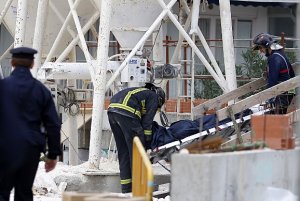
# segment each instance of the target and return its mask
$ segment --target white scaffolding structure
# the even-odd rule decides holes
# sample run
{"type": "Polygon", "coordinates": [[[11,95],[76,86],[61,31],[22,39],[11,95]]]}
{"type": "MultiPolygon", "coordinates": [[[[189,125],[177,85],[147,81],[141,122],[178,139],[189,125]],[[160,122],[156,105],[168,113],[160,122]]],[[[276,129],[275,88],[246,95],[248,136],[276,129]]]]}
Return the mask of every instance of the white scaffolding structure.
{"type": "MultiPolygon", "coordinates": [[[[180,54],[182,42],[186,40],[193,52],[201,61],[223,91],[228,92],[236,88],[235,62],[231,21],[230,0],[220,0],[220,12],[222,28],[226,80],[222,73],[198,25],[198,14],[200,1],[194,1],[192,12],[185,0],[180,1],[184,12],[188,15],[185,25],[181,25],[172,9],[178,0],[126,0],[122,1],[116,0],[70,0],[66,1],[56,0],[0,0],[0,23],[4,23],[8,30],[14,37],[14,42],[0,58],[0,60],[4,58],[10,48],[20,46],[31,46],[39,51],[36,57],[36,63],[32,71],[33,75],[39,78],[47,79],[46,69],[60,69],[55,72],[68,72],[71,66],[64,62],[70,60],[69,56],[72,50],[78,45],[82,51],[86,61],[73,69],[78,73],[78,77],[88,69],[90,78],[94,85],[93,106],[89,160],[90,168],[98,169],[99,165],[100,150],[105,93],[118,78],[131,59],[141,50],[146,42],[155,34],[160,24],[168,17],[179,31],[179,39],[170,63],[176,63],[180,54]],[[110,31],[114,34],[126,56],[120,62],[114,63],[108,62],[109,41],[110,31]],[[87,44],[86,33],[91,31],[97,40],[97,55],[95,59],[87,44]],[[192,25],[194,35],[198,36],[202,43],[210,61],[205,58],[190,35],[189,29],[192,25]],[[114,73],[107,79],[107,69],[114,73]],[[95,26],[99,20],[98,34],[95,26]],[[113,69],[108,66],[115,66],[113,69]]],[[[275,0],[251,0],[257,2],[283,2],[275,0]]],[[[157,44],[155,52],[161,52],[162,46],[157,44]]],[[[285,0],[286,3],[296,3],[300,0],[285,0]]],[[[77,79],[70,71],[70,77],[64,79],[77,79]]],[[[163,41],[163,36],[158,38],[163,41]]]]}

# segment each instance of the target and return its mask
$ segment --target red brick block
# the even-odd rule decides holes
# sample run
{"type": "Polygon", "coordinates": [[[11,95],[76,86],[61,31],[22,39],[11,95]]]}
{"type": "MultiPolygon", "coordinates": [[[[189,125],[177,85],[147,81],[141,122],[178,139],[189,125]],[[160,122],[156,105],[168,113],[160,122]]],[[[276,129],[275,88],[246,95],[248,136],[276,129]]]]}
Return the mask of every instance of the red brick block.
{"type": "Polygon", "coordinates": [[[180,100],[180,112],[183,113],[190,113],[191,111],[191,100],[189,99],[187,100],[180,100]]]}
{"type": "Polygon", "coordinates": [[[173,99],[168,99],[170,100],[166,100],[165,105],[165,111],[168,112],[176,112],[177,110],[177,100],[173,99]]]}
{"type": "Polygon", "coordinates": [[[273,149],[291,149],[295,147],[295,141],[294,143],[292,128],[289,117],[286,115],[263,115],[257,116],[253,115],[251,119],[251,124],[253,133],[253,141],[265,141],[268,146],[273,149]]]}

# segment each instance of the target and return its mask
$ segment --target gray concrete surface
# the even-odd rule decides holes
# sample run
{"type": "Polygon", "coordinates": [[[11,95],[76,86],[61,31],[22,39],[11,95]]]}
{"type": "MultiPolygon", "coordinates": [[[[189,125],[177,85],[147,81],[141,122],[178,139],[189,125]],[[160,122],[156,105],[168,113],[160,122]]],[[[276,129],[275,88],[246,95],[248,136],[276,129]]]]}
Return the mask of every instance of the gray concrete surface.
{"type": "Polygon", "coordinates": [[[172,201],[251,201],[262,201],[268,187],[273,187],[285,189],[290,191],[299,197],[300,183],[299,175],[300,171],[299,163],[300,149],[295,150],[279,151],[267,150],[245,151],[227,153],[205,154],[174,154],[172,157],[171,190],[171,195],[172,201]]]}

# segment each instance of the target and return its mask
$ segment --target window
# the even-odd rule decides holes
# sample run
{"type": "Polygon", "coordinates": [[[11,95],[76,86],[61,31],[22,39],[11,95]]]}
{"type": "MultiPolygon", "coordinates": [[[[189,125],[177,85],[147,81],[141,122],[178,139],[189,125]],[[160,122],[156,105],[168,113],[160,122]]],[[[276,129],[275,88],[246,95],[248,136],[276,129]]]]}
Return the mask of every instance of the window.
{"type": "MultiPolygon", "coordinates": [[[[286,37],[294,37],[295,31],[295,21],[296,19],[291,9],[289,8],[269,8],[268,12],[269,14],[269,33],[277,36],[281,36],[281,33],[284,32],[286,37]]],[[[286,41],[286,47],[293,47],[293,41],[286,41]]]]}
{"type": "Polygon", "coordinates": [[[236,49],[235,47],[236,63],[236,65],[238,65],[244,62],[242,56],[241,56],[243,52],[246,52],[251,46],[251,41],[253,40],[248,40],[252,38],[251,34],[252,32],[252,21],[250,20],[238,20],[237,23],[237,37],[235,38],[239,39],[235,42],[236,49]]]}

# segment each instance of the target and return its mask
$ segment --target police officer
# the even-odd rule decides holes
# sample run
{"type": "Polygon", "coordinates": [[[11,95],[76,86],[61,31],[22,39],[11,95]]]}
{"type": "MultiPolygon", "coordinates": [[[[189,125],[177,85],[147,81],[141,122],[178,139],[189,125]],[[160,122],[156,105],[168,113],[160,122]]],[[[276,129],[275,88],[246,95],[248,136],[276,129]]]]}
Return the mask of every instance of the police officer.
{"type": "Polygon", "coordinates": [[[1,129],[0,141],[1,151],[0,183],[0,201],[8,201],[12,188],[14,188],[15,194],[15,201],[33,201],[32,187],[40,158],[40,153],[45,151],[46,143],[48,149],[47,158],[45,162],[45,169],[47,173],[55,168],[57,161],[57,156],[61,154],[60,145],[60,130],[61,126],[50,91],[41,83],[32,76],[30,70],[33,66],[34,62],[34,55],[38,52],[33,49],[25,47],[21,47],[10,50],[12,57],[11,64],[14,68],[10,76],[2,80],[1,87],[2,91],[1,98],[2,107],[0,127],[1,129]],[[41,132],[41,124],[45,129],[46,133],[41,132]]]}
{"type": "MultiPolygon", "coordinates": [[[[267,68],[268,88],[272,87],[291,78],[295,77],[294,71],[288,59],[283,50],[282,46],[276,43],[271,35],[265,33],[261,33],[256,36],[253,40],[254,46],[253,50],[258,50],[262,53],[267,57],[267,64],[268,62],[267,68]]],[[[268,101],[275,105],[275,114],[285,114],[289,105],[291,102],[295,94],[295,90],[291,90],[280,95],[268,101]]]]}
{"type": "Polygon", "coordinates": [[[132,155],[133,137],[138,136],[145,147],[147,144],[151,143],[152,137],[152,123],[155,115],[158,109],[161,108],[165,101],[165,94],[162,89],[151,84],[147,84],[144,88],[128,88],[119,92],[112,97],[108,110],[108,115],[109,121],[116,143],[118,151],[118,155],[120,171],[122,193],[128,193],[132,191],[131,182],[132,184],[132,155]]]}

